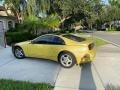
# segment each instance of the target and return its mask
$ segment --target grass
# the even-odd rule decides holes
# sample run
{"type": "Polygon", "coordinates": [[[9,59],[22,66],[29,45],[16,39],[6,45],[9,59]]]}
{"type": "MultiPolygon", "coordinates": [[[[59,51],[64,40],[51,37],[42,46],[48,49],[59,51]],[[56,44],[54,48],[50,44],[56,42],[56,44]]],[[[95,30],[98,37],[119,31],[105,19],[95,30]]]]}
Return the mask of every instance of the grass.
{"type": "Polygon", "coordinates": [[[107,44],[108,44],[108,43],[101,39],[97,38],[93,37],[95,38],[91,38],[91,37],[88,39],[93,40],[97,47],[107,44]]]}
{"type": "Polygon", "coordinates": [[[106,86],[105,89],[106,90],[120,90],[120,86],[115,86],[111,84],[110,84],[106,86]]]}
{"type": "Polygon", "coordinates": [[[87,38],[88,39],[94,41],[94,43],[95,43],[97,47],[107,44],[109,43],[105,41],[96,37],[92,37],[86,34],[78,34],[78,36],[87,38]]]}
{"type": "Polygon", "coordinates": [[[104,31],[107,32],[120,32],[120,31],[104,31]]]}
{"type": "Polygon", "coordinates": [[[0,90],[52,90],[52,86],[50,84],[38,83],[32,83],[23,81],[19,81],[7,80],[1,79],[0,82],[0,90]]]}

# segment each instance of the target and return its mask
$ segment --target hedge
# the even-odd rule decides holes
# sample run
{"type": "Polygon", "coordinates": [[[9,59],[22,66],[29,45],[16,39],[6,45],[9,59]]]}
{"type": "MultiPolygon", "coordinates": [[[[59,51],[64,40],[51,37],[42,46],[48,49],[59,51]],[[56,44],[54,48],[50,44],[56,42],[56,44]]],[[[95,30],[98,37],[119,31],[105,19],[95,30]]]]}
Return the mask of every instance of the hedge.
{"type": "Polygon", "coordinates": [[[6,35],[6,40],[8,45],[10,45],[14,43],[22,42],[23,41],[30,40],[36,37],[36,36],[31,34],[27,32],[7,32],[6,35]]]}

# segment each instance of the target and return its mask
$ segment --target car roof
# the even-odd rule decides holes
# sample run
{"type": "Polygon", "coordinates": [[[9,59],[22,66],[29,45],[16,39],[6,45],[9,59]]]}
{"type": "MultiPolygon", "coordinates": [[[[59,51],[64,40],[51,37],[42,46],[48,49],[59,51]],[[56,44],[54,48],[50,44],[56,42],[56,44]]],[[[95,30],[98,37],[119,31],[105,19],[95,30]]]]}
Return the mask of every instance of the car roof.
{"type": "Polygon", "coordinates": [[[40,36],[52,35],[54,36],[58,36],[60,35],[52,34],[45,34],[43,35],[40,36]]]}
{"type": "Polygon", "coordinates": [[[74,45],[80,43],[78,42],[73,40],[63,37],[63,35],[74,35],[72,34],[64,34],[60,35],[52,34],[45,34],[40,36],[43,36],[50,35],[59,37],[64,40],[64,41],[66,44],[67,45],[74,45]]]}

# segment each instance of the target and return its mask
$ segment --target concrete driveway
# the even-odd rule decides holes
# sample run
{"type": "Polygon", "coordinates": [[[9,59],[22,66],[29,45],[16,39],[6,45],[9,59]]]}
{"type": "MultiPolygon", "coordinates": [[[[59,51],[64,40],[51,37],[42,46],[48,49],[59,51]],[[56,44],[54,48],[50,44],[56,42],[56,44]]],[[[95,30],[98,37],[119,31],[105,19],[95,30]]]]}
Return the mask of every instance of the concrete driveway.
{"type": "Polygon", "coordinates": [[[94,62],[91,64],[85,64],[81,66],[74,66],[73,68],[67,69],[60,67],[58,63],[50,61],[37,59],[29,58],[19,60],[15,58],[14,57],[11,52],[11,48],[1,49],[0,50],[0,78],[11,79],[27,81],[36,82],[42,82],[49,83],[54,86],[55,86],[54,90],[105,90],[105,88],[107,84],[111,84],[120,86],[120,48],[117,47],[111,44],[110,44],[100,47],[97,51],[97,55],[94,62]]]}
{"type": "Polygon", "coordinates": [[[21,80],[26,81],[36,82],[40,82],[51,83],[49,84],[54,85],[56,81],[57,76],[60,69],[60,65],[58,63],[51,61],[37,59],[29,58],[22,59],[20,60],[15,58],[11,52],[11,48],[9,47],[5,48],[7,49],[0,49],[0,78],[9,79],[21,80]]]}
{"type": "MultiPolygon", "coordinates": [[[[66,69],[62,68],[57,79],[55,90],[105,90],[105,89],[108,84],[112,84],[116,86],[120,86],[120,48],[117,47],[111,44],[109,44],[98,48],[97,53],[97,55],[94,62],[91,64],[85,64],[81,66],[74,66],[74,67],[70,69],[66,69]]],[[[108,90],[110,90],[109,88],[108,90]]]]}

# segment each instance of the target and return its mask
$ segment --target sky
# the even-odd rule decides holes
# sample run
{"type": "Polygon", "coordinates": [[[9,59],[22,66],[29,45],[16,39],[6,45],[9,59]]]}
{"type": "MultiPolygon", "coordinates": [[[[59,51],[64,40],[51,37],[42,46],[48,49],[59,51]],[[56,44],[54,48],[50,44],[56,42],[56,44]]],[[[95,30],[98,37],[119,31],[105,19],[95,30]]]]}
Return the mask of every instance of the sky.
{"type": "Polygon", "coordinates": [[[0,0],[0,6],[3,5],[4,1],[5,0],[0,0]]]}
{"type": "Polygon", "coordinates": [[[108,4],[108,0],[103,0],[102,1],[106,3],[104,4],[108,4]]]}

